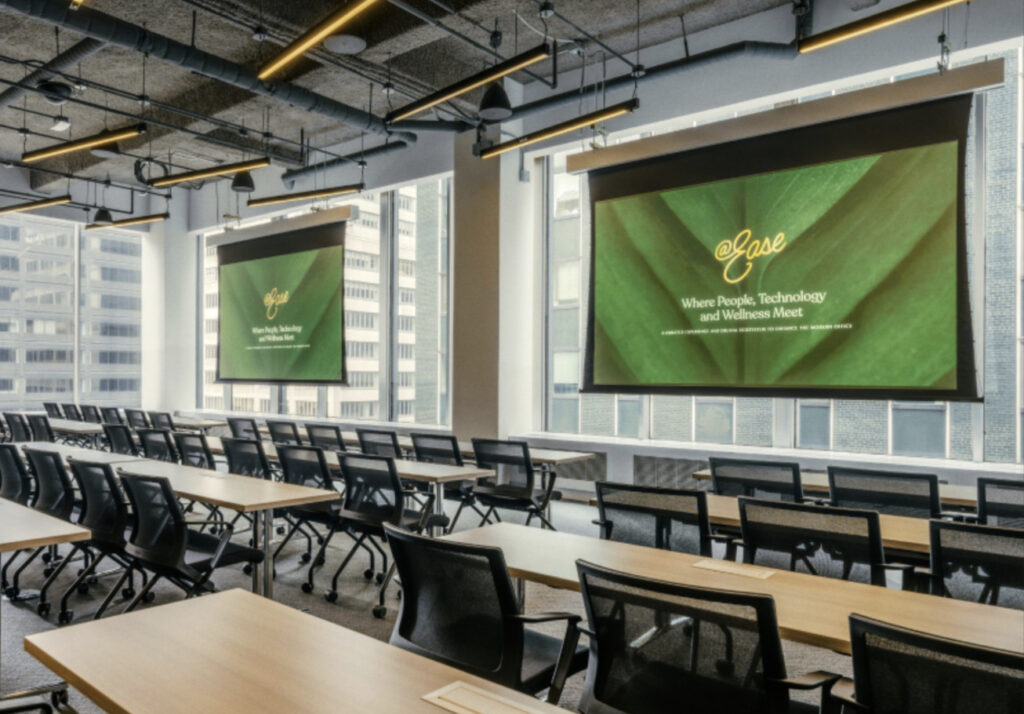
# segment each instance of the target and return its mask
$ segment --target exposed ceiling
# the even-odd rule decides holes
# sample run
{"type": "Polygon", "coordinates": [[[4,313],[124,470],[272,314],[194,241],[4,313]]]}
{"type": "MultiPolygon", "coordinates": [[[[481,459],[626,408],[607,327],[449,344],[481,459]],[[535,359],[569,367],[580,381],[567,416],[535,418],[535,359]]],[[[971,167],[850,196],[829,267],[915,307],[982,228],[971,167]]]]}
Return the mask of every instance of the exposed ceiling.
{"type": "MultiPolygon", "coordinates": [[[[155,157],[177,171],[239,161],[247,147],[249,157],[269,150],[278,165],[293,168],[301,165],[300,136],[320,148],[360,136],[361,130],[324,116],[196,74],[177,65],[109,44],[66,71],[65,81],[81,76],[70,100],[58,108],[34,90],[0,111],[0,161],[17,161],[24,151],[134,123],[144,115],[150,126],[146,136],[121,143],[122,157],[100,158],[85,152],[41,162],[43,169],[137,185],[135,166],[137,157],[155,157]],[[71,119],[70,133],[50,130],[57,113],[71,119]],[[153,101],[146,106],[139,99],[144,93],[153,101]],[[264,145],[264,129],[275,137],[264,145]]],[[[496,20],[505,38],[498,52],[507,57],[541,43],[544,21],[538,17],[538,0],[382,0],[344,32],[361,36],[368,46],[357,55],[332,54],[322,47],[287,69],[281,79],[382,118],[390,103],[381,86],[390,78],[396,90],[389,99],[395,108],[482,69],[490,62],[486,49],[496,20]]],[[[290,41],[344,4],[337,0],[87,0],[84,6],[189,45],[202,50],[254,70],[277,52],[282,41],[290,41]],[[253,38],[256,27],[264,28],[269,39],[262,43],[253,38]]],[[[640,47],[653,46],[682,35],[682,16],[689,34],[783,5],[791,0],[640,0],[640,47]]],[[[0,5],[0,93],[42,63],[83,39],[82,35],[24,15],[0,5]]],[[[622,54],[636,50],[637,4],[631,0],[555,0],[556,12],[622,54]]],[[[556,38],[578,41],[588,57],[602,50],[556,16],[547,18],[547,31],[556,38]]],[[[427,112],[416,119],[472,118],[479,94],[468,94],[441,112],[427,112]]],[[[32,171],[32,186],[41,191],[54,191],[64,181],[56,174],[32,171]]],[[[583,60],[562,41],[559,69],[575,67],[583,60]]],[[[385,137],[367,133],[366,146],[383,143],[385,137]]],[[[616,75],[628,70],[617,59],[608,66],[616,75]]],[[[550,72],[549,62],[533,67],[536,76],[550,72]]],[[[515,78],[527,83],[533,77],[521,72],[515,78]]]]}

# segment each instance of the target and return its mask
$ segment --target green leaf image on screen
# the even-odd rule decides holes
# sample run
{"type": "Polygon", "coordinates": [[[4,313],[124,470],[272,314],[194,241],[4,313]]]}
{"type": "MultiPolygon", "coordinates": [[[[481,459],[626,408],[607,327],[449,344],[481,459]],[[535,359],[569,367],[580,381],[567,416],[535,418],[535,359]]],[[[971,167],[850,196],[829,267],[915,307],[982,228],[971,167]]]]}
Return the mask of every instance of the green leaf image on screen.
{"type": "Polygon", "coordinates": [[[248,380],[338,382],[342,379],[342,331],[343,249],[340,245],[224,265],[220,267],[219,377],[223,379],[248,380]],[[276,292],[277,296],[289,295],[287,302],[267,304],[267,296],[276,292]]]}
{"type": "Polygon", "coordinates": [[[957,269],[958,143],[953,141],[597,202],[594,211],[594,385],[716,386],[747,387],[956,389],[957,362],[957,269]],[[729,264],[733,243],[747,230],[765,255],[743,253],[729,264]],[[824,293],[821,302],[773,302],[780,295],[805,296],[824,293]]]}

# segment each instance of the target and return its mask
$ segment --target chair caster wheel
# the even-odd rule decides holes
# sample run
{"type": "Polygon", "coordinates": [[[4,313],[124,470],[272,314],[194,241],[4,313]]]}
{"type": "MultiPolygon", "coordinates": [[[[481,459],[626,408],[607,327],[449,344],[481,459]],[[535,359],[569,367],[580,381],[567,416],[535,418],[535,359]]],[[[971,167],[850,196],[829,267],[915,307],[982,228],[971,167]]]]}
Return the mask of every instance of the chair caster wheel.
{"type": "Polygon", "coordinates": [[[338,592],[333,590],[327,592],[324,596],[326,601],[332,603],[336,602],[338,598],[338,592]]]}
{"type": "Polygon", "coordinates": [[[90,587],[88,583],[82,583],[77,586],[77,593],[84,595],[89,592],[90,587]]]}
{"type": "Polygon", "coordinates": [[[372,610],[373,616],[378,619],[383,619],[386,615],[388,609],[384,606],[374,606],[372,610]]]}
{"type": "Polygon", "coordinates": [[[4,593],[8,599],[13,601],[17,598],[20,593],[20,589],[12,586],[10,586],[5,589],[4,593]]]}
{"type": "Polygon", "coordinates": [[[44,568],[42,572],[45,577],[49,577],[52,573],[54,568],[48,567],[44,568]]]}
{"type": "Polygon", "coordinates": [[[304,582],[301,586],[302,592],[308,594],[313,591],[313,587],[309,582],[304,582]]]}
{"type": "Polygon", "coordinates": [[[66,611],[61,611],[58,615],[57,621],[58,625],[64,625],[68,624],[72,621],[74,616],[74,612],[69,610],[64,610],[66,611]]]}
{"type": "Polygon", "coordinates": [[[725,677],[730,676],[734,673],[735,667],[734,662],[724,659],[720,659],[715,662],[715,669],[720,675],[725,677]]]}
{"type": "Polygon", "coordinates": [[[281,526],[277,526],[276,531],[277,535],[284,535],[286,531],[285,527],[281,526]]]}
{"type": "Polygon", "coordinates": [[[318,545],[322,545],[324,542],[324,540],[322,536],[317,536],[316,540],[318,545]]]}
{"type": "Polygon", "coordinates": [[[86,583],[91,586],[97,584],[98,582],[98,577],[94,575],[92,575],[86,579],[86,583]]]}
{"type": "Polygon", "coordinates": [[[126,600],[130,599],[134,597],[136,593],[133,588],[124,588],[121,592],[122,597],[126,600]]]}
{"type": "Polygon", "coordinates": [[[43,553],[41,557],[42,562],[47,563],[51,562],[51,554],[49,553],[43,553]]]}
{"type": "Polygon", "coordinates": [[[67,690],[59,690],[51,693],[51,697],[50,697],[52,705],[56,707],[60,707],[67,704],[69,700],[67,690]]]}
{"type": "Polygon", "coordinates": [[[317,557],[315,564],[317,566],[323,566],[325,563],[325,558],[326,557],[322,556],[318,558],[317,557]]]}
{"type": "Polygon", "coordinates": [[[364,570],[363,575],[365,579],[369,580],[373,578],[374,576],[374,572],[372,569],[368,568],[368,569],[364,570]]]}
{"type": "Polygon", "coordinates": [[[309,562],[312,558],[311,554],[308,552],[304,552],[300,557],[300,562],[304,564],[309,562]]]}
{"type": "Polygon", "coordinates": [[[379,585],[383,583],[385,578],[385,573],[381,572],[378,572],[374,577],[375,582],[379,585]]]}
{"type": "Polygon", "coordinates": [[[37,605],[37,614],[41,617],[47,617],[50,612],[51,608],[50,603],[42,602],[37,605]]]}
{"type": "Polygon", "coordinates": [[[155,593],[151,592],[148,592],[143,598],[143,602],[148,603],[150,603],[154,601],[155,597],[155,593]]]}
{"type": "Polygon", "coordinates": [[[251,575],[253,570],[251,565],[249,564],[248,564],[243,567],[243,573],[247,575],[251,575]]]}

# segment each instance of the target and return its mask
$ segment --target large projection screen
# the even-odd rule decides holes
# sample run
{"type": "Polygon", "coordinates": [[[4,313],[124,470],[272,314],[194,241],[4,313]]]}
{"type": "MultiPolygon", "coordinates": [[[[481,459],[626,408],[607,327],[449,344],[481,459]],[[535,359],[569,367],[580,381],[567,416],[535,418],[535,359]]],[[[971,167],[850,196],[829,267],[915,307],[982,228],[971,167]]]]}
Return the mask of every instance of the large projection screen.
{"type": "Polygon", "coordinates": [[[218,246],[219,277],[218,382],[344,384],[346,380],[344,355],[343,282],[345,223],[339,222],[218,246]]]}
{"type": "Polygon", "coordinates": [[[966,95],[715,146],[591,173],[592,231],[588,329],[583,391],[920,399],[974,399],[977,395],[968,293],[963,191],[965,146],[972,97],[966,95]]]}

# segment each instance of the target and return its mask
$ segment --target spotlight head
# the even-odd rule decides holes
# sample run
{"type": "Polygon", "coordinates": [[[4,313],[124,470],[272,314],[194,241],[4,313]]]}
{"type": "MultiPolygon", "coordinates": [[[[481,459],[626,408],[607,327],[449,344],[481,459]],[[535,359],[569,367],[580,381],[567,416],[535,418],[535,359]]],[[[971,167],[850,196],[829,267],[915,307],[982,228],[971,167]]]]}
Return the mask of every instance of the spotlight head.
{"type": "Polygon", "coordinates": [[[554,3],[549,1],[541,2],[538,12],[538,17],[545,20],[551,18],[555,13],[554,3]]]}
{"type": "Polygon", "coordinates": [[[66,131],[71,128],[71,121],[68,117],[58,114],[53,119],[53,123],[50,127],[52,131],[61,132],[66,131]]]}
{"type": "Polygon", "coordinates": [[[113,220],[110,211],[105,208],[100,208],[96,210],[92,223],[96,225],[101,225],[106,226],[112,224],[113,220]]]}

